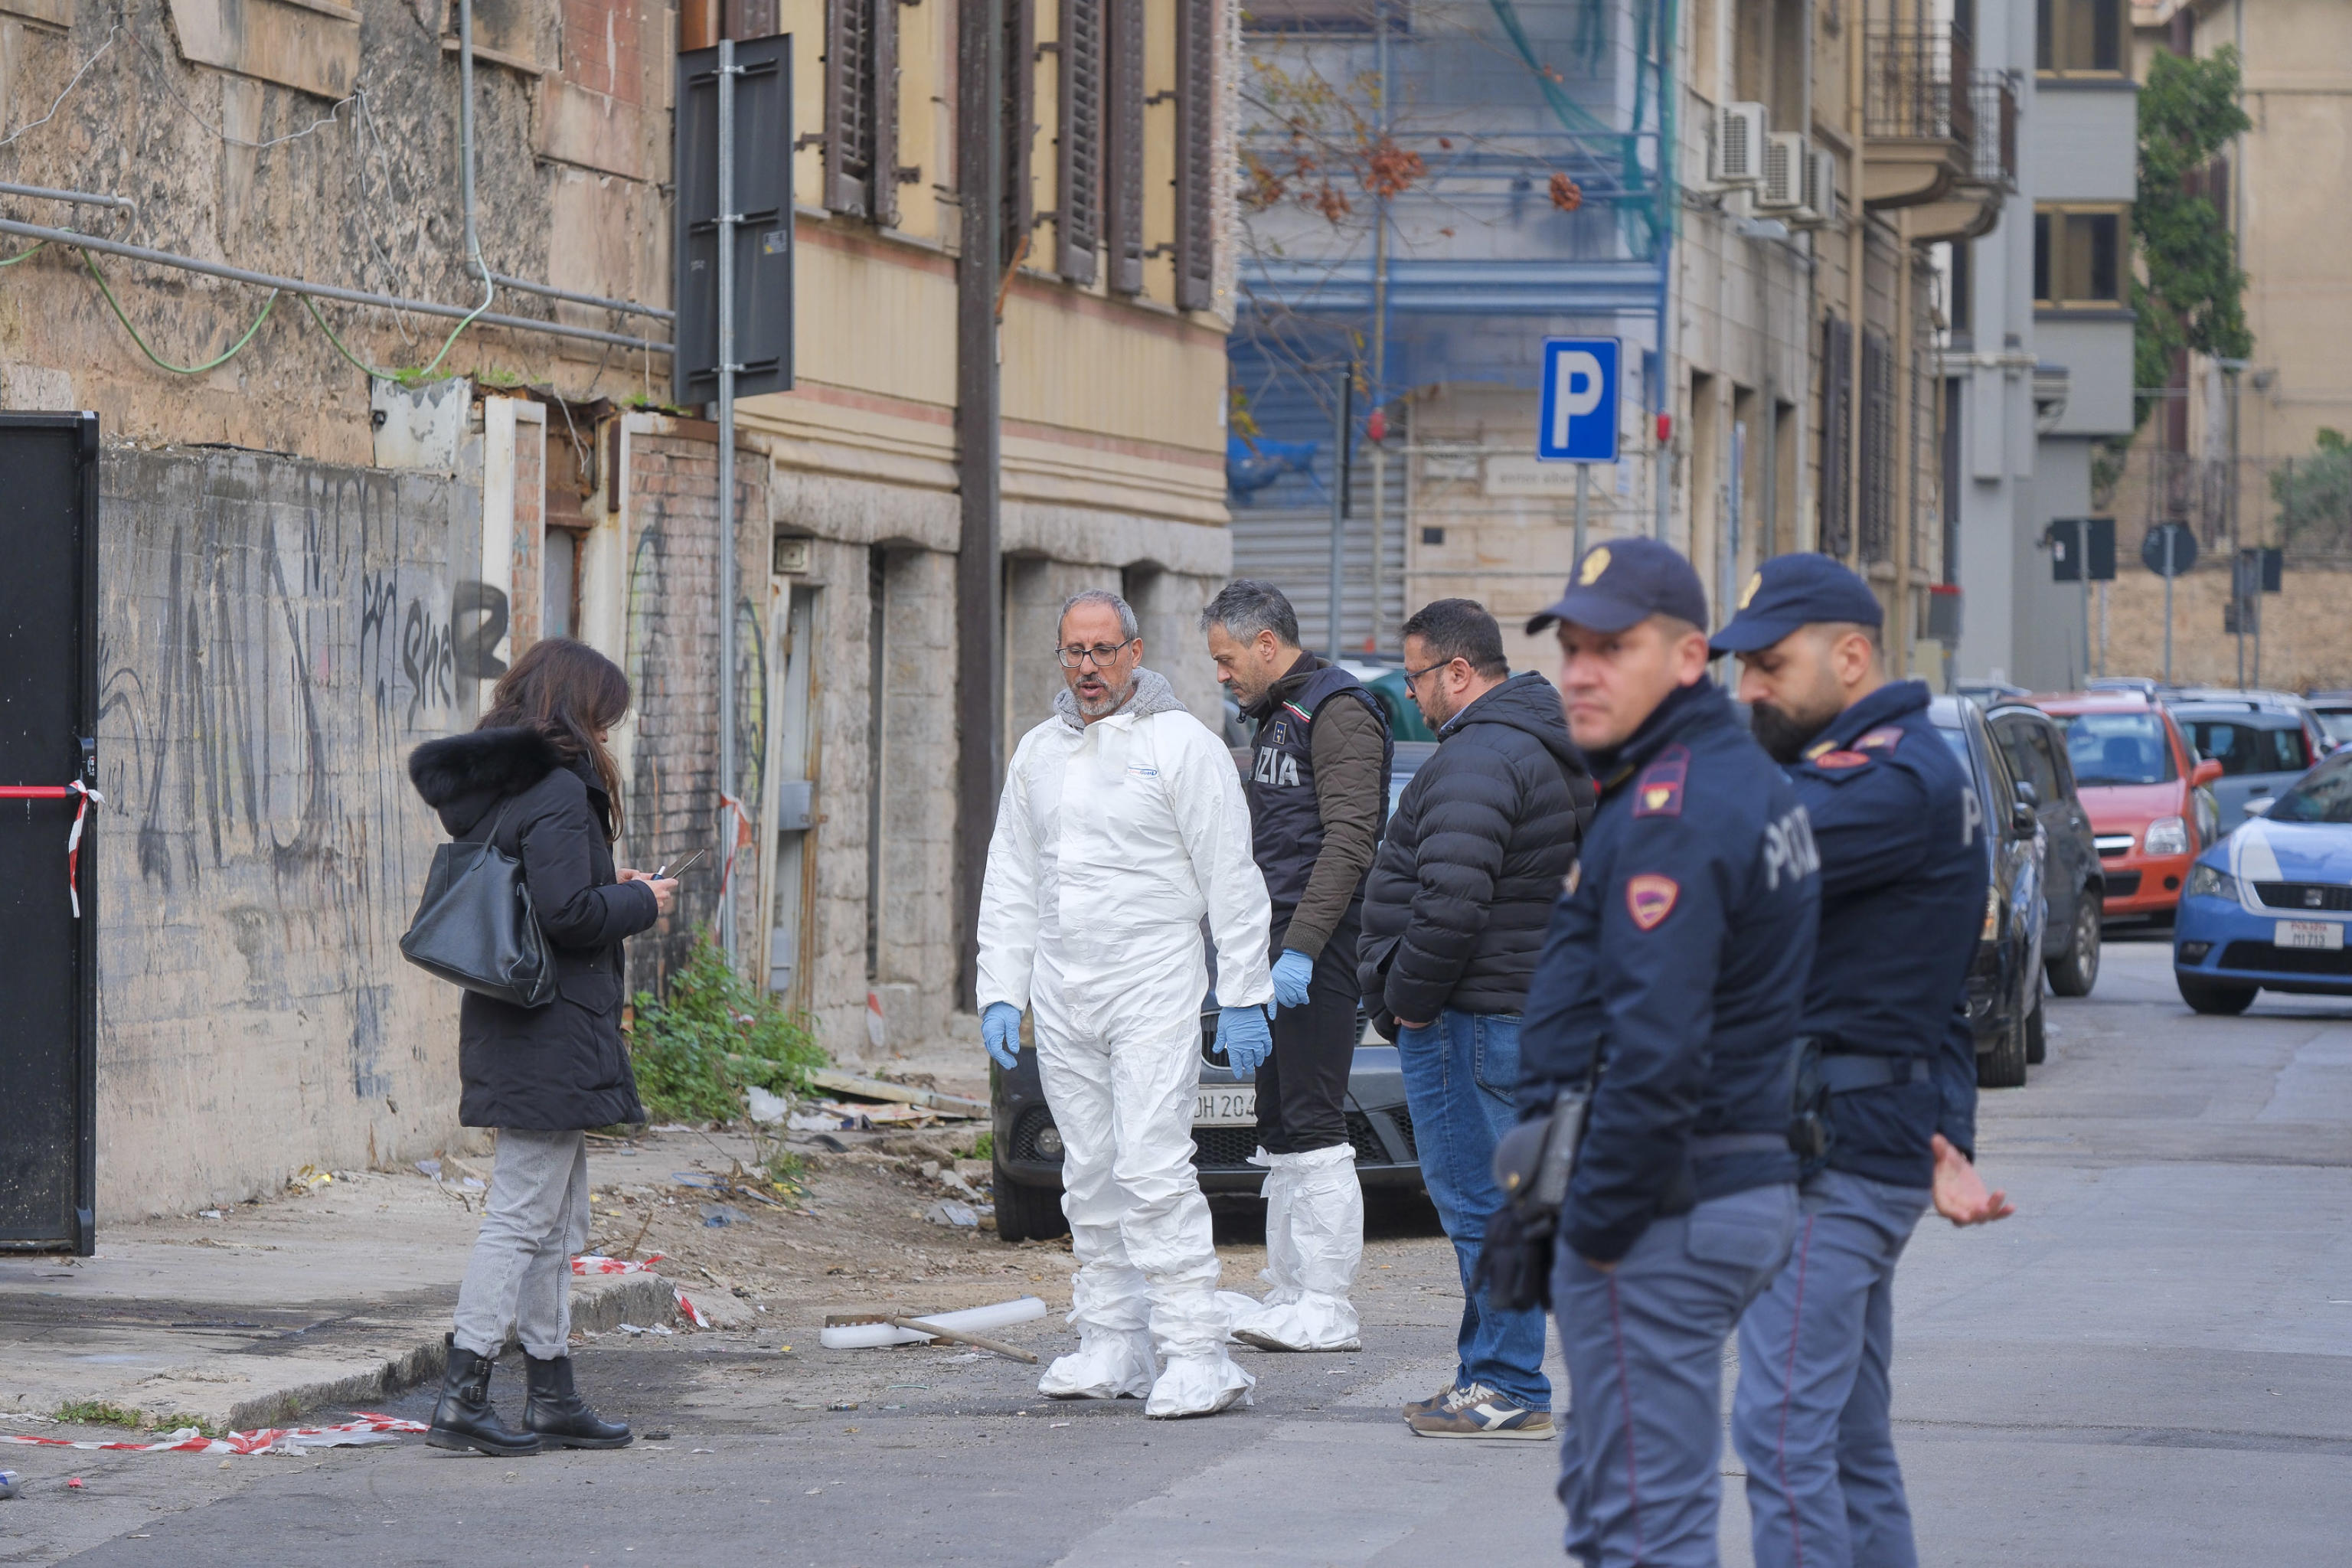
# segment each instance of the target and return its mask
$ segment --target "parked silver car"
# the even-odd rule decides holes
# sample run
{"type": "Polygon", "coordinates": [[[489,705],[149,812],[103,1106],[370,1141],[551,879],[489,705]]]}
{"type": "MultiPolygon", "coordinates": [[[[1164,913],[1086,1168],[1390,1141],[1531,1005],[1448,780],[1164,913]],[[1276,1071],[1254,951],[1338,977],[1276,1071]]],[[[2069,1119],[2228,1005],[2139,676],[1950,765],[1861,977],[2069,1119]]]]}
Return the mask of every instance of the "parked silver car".
{"type": "Polygon", "coordinates": [[[2219,809],[2221,831],[2226,835],[2294,784],[2331,749],[2319,721],[2304,700],[2285,693],[2182,689],[2163,698],[2196,752],[2221,764],[2222,775],[2210,785],[2219,809]]]}

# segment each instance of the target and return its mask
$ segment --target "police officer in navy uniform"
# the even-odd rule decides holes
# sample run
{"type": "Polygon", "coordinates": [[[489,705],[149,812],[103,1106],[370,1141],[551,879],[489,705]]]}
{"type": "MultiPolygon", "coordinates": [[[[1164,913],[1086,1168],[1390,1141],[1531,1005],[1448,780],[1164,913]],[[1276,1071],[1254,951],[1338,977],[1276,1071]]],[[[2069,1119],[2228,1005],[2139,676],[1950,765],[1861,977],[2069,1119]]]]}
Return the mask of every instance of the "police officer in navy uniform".
{"type": "Polygon", "coordinates": [[[1887,679],[1881,643],[1882,607],[1863,580],[1831,558],[1808,552],[1769,560],[1748,584],[1738,613],[1712,639],[1714,651],[1739,656],[1739,689],[1757,738],[1788,773],[1808,813],[1822,868],[1818,947],[1804,999],[1802,1107],[1826,1135],[1825,1152],[1815,1141],[1801,1188],[1802,1217],[1790,1261],[1742,1320],[1732,1438],[1747,1469],[1755,1561],[1762,1568],[1916,1568],[1912,1528],[1889,1422],[1893,1271],[1916,1223],[1930,1204],[1956,1225],[1985,1224],[2011,1211],[1974,1173],[1975,1054],[1963,996],[1990,876],[1986,830],[1965,772],[1929,721],[1926,684],[1887,679]]]}
{"type": "Polygon", "coordinates": [[[1722,1351],[1744,1307],[1777,1276],[1798,1229],[1797,1163],[1789,1136],[1799,1015],[1813,957],[1819,877],[1806,815],[1786,777],[1751,740],[1727,695],[1709,677],[1705,592],[1686,560],[1661,542],[1636,537],[1595,545],[1580,559],[1563,598],[1528,624],[1530,634],[1555,626],[1562,652],[1561,691],[1571,734],[1591,760],[1602,799],[1558,904],[1526,1009],[1520,1104],[1523,1119],[1549,1113],[1561,1095],[1590,1092],[1581,1146],[1560,1214],[1550,1290],[1572,1391],[1559,1489],[1568,1511],[1567,1549],[1586,1565],[1710,1568],[1717,1561],[1722,1351]]]}
{"type": "Polygon", "coordinates": [[[1262,1061],[1234,1058],[1232,1066],[1256,1079],[1258,1145],[1252,1162],[1265,1166],[1267,1293],[1262,1300],[1223,1292],[1234,1337],[1262,1349],[1296,1352],[1355,1351],[1361,1345],[1350,1289],[1361,1259],[1363,1205],[1346,1121],[1346,1095],[1359,1031],[1355,977],[1363,889],[1384,818],[1392,743],[1386,713],[1355,676],[1301,649],[1294,609],[1273,585],[1243,579],[1228,584],[1202,612],[1201,624],[1218,677],[1257,725],[1248,780],[1255,860],[1271,899],[1274,997],[1270,1055],[1262,1061]]]}

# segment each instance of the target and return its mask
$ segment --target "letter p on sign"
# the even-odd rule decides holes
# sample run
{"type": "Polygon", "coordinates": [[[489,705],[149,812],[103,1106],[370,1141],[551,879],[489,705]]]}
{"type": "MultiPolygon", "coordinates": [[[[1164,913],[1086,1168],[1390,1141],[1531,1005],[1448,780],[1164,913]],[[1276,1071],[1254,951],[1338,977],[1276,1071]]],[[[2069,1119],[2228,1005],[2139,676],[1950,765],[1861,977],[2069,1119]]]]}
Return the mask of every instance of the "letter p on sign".
{"type": "Polygon", "coordinates": [[[1538,458],[1557,461],[1614,462],[1619,458],[1618,439],[1621,350],[1617,339],[1553,339],[1545,340],[1538,458]]]}

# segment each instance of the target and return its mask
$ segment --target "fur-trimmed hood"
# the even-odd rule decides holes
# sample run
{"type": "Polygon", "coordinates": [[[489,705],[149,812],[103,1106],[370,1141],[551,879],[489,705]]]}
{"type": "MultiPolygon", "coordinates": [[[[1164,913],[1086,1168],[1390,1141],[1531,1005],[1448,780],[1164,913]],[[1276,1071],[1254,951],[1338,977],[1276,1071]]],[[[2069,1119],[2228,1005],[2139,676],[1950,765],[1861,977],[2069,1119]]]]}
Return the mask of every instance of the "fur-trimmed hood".
{"type": "Polygon", "coordinates": [[[439,814],[446,828],[454,835],[467,832],[496,803],[530,788],[568,763],[555,742],[541,731],[527,727],[500,727],[464,732],[421,744],[412,752],[408,763],[409,777],[424,801],[439,814]]]}

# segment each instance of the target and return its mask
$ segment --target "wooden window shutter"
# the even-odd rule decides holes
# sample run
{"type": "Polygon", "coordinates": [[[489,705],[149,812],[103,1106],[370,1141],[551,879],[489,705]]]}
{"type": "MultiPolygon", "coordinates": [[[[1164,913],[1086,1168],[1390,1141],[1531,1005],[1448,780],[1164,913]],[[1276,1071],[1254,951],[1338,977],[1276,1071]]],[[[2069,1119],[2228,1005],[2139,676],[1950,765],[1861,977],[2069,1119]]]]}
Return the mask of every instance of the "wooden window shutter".
{"type": "Polygon", "coordinates": [[[1821,456],[1818,494],[1820,523],[1818,547],[1822,553],[1842,559],[1849,553],[1852,542],[1848,510],[1850,465],[1849,437],[1851,413],[1851,328],[1832,312],[1822,321],[1821,377],[1821,456]]]}
{"type": "Polygon", "coordinates": [[[1095,281],[1102,225],[1103,0],[1060,0],[1059,94],[1056,191],[1057,270],[1065,279],[1083,284],[1095,281]]]}
{"type": "Polygon", "coordinates": [[[828,210],[868,217],[886,225],[897,221],[896,174],[898,0],[828,0],[825,66],[824,204],[828,210]]]}
{"type": "Polygon", "coordinates": [[[1144,73],[1144,0],[1107,0],[1106,68],[1104,74],[1104,237],[1108,255],[1108,286],[1114,291],[1132,295],[1143,289],[1144,73]]]}
{"type": "Polygon", "coordinates": [[[1003,68],[1006,76],[1003,96],[1004,176],[1002,212],[1003,265],[1009,268],[1023,256],[1035,221],[1031,154],[1035,130],[1035,68],[1037,60],[1034,0],[1003,0],[1003,68]]]}
{"type": "Polygon", "coordinates": [[[1176,243],[1176,305],[1184,310],[1206,310],[1213,304],[1214,276],[1213,163],[1214,91],[1213,50],[1219,9],[1213,0],[1177,0],[1177,52],[1176,243]]]}
{"type": "Polygon", "coordinates": [[[1864,563],[1892,560],[1894,476],[1892,389],[1893,353],[1885,335],[1864,330],[1862,385],[1863,408],[1860,553],[1864,563]]]}

